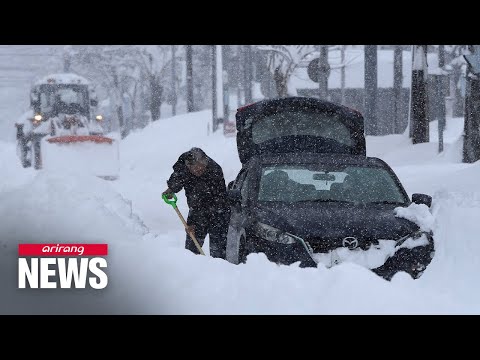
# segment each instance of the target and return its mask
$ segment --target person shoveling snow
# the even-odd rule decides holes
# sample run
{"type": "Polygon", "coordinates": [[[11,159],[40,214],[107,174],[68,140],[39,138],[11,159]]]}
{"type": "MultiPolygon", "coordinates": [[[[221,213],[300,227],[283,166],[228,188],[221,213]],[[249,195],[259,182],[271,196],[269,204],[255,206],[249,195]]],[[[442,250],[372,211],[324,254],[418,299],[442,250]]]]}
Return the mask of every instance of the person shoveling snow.
{"type": "Polygon", "coordinates": [[[201,254],[188,233],[192,232],[202,247],[206,236],[209,235],[210,247],[210,256],[218,258],[226,259],[226,238],[230,216],[230,209],[227,198],[225,180],[221,167],[200,148],[193,148],[181,155],[173,166],[173,172],[167,182],[168,188],[161,194],[168,198],[172,198],[174,194],[184,189],[189,209],[187,221],[187,231],[185,248],[196,254],[201,254]]]}

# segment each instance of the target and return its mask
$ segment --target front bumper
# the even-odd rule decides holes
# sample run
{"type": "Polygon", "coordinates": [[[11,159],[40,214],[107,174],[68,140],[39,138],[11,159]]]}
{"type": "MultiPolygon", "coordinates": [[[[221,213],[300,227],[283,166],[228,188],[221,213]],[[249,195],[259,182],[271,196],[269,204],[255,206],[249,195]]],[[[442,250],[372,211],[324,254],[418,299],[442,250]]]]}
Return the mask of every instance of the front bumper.
{"type": "Polygon", "coordinates": [[[361,250],[360,248],[353,250],[349,250],[343,247],[331,250],[327,253],[315,253],[309,243],[296,236],[297,242],[293,244],[285,244],[269,241],[254,235],[249,237],[247,244],[247,253],[264,253],[270,261],[284,265],[290,265],[298,262],[300,267],[317,267],[320,262],[328,268],[335,266],[343,262],[350,261],[358,263],[368,268],[378,275],[388,280],[392,278],[394,274],[400,271],[404,271],[410,274],[415,279],[421,276],[426,267],[430,264],[434,254],[434,242],[431,234],[423,234],[427,238],[417,246],[411,247],[405,247],[400,243],[390,240],[383,240],[389,244],[384,243],[382,255],[375,254],[376,249],[361,250]],[[357,261],[359,259],[364,261],[357,261]]]}

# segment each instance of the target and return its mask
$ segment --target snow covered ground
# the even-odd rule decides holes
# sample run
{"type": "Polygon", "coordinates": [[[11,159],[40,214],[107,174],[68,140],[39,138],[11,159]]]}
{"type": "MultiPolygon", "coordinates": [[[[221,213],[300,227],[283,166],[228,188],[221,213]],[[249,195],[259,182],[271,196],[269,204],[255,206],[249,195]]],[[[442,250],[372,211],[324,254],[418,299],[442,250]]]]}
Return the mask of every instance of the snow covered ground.
{"type": "MultiPolygon", "coordinates": [[[[431,143],[412,145],[404,135],[367,137],[367,152],[388,162],[397,173],[410,195],[417,192],[433,195],[432,215],[437,252],[421,279],[413,280],[406,274],[397,274],[390,283],[380,278],[364,267],[347,262],[330,269],[323,267],[305,269],[271,264],[263,254],[249,255],[246,264],[234,265],[222,260],[194,255],[184,249],[184,229],[175,211],[160,198],[174,163],[180,153],[194,146],[201,147],[222,166],[227,182],[233,180],[240,168],[234,137],[225,138],[220,130],[211,134],[208,127],[211,117],[211,111],[203,111],[161,120],[130,135],[120,143],[121,170],[119,180],[111,182],[76,173],[73,167],[65,171],[36,171],[21,168],[15,154],[15,144],[0,141],[0,214],[1,284],[0,313],[111,313],[134,314],[480,314],[480,289],[477,284],[477,274],[480,270],[480,191],[478,187],[480,164],[461,164],[461,136],[464,119],[450,119],[445,136],[445,151],[439,155],[435,123],[431,128],[431,143]],[[84,243],[104,242],[109,244],[108,266],[109,284],[105,290],[46,291],[17,289],[17,246],[19,242],[84,243]]],[[[188,211],[183,191],[178,196],[178,207],[185,217],[188,211]]],[[[204,248],[208,256],[208,239],[204,248]]]]}

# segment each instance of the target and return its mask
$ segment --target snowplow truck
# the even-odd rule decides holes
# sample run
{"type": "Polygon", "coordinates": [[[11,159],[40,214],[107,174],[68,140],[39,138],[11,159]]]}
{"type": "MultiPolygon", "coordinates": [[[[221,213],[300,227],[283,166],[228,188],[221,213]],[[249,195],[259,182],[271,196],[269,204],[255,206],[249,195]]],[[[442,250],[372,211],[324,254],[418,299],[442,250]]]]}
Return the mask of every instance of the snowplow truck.
{"type": "Polygon", "coordinates": [[[50,74],[32,84],[30,95],[30,109],[15,124],[17,131],[17,153],[23,167],[33,167],[37,169],[56,168],[87,172],[108,180],[117,179],[119,170],[118,140],[111,136],[106,136],[103,125],[103,116],[97,112],[98,101],[93,87],[87,79],[76,74],[70,73],[50,74]]]}

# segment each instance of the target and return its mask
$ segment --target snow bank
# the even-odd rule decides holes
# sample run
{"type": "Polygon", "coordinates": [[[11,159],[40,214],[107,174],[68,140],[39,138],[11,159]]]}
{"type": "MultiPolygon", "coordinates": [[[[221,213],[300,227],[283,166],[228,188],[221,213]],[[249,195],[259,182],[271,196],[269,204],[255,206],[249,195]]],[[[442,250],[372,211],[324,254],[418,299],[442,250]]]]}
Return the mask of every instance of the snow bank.
{"type": "Polygon", "coordinates": [[[0,194],[11,189],[21,186],[32,179],[35,175],[35,171],[30,168],[24,169],[21,164],[17,154],[16,144],[0,141],[0,172],[1,176],[0,187],[0,194]]]}
{"type": "Polygon", "coordinates": [[[183,249],[165,245],[169,236],[160,236],[145,242],[147,249],[157,249],[155,259],[144,250],[147,261],[143,262],[138,270],[140,276],[150,274],[148,283],[138,295],[145,295],[145,311],[159,314],[359,314],[424,314],[447,313],[467,313],[473,311],[474,307],[465,307],[447,294],[440,294],[422,291],[421,282],[399,276],[390,283],[382,279],[363,267],[352,263],[344,263],[327,270],[325,267],[311,268],[300,268],[296,266],[280,266],[268,261],[264,254],[252,254],[248,256],[246,264],[234,265],[221,260],[188,253],[183,249]],[[156,300],[165,302],[165,298],[170,301],[168,307],[160,307],[155,305],[156,300]],[[161,286],[153,286],[154,281],[161,282],[161,286]]]}
{"type": "Polygon", "coordinates": [[[129,201],[113,190],[107,181],[91,176],[65,172],[56,172],[40,170],[30,182],[9,192],[1,193],[0,218],[2,222],[2,237],[1,241],[9,246],[16,246],[9,240],[16,240],[20,239],[24,242],[60,241],[65,242],[100,242],[113,237],[127,239],[135,234],[140,235],[146,233],[146,227],[141,225],[140,219],[133,214],[129,201]]]}
{"type": "Polygon", "coordinates": [[[42,170],[29,182],[10,191],[0,193],[0,217],[2,224],[0,231],[0,278],[2,285],[2,297],[0,304],[0,313],[76,313],[128,313],[138,311],[133,305],[129,292],[135,288],[131,275],[136,263],[142,261],[135,257],[134,249],[147,234],[147,229],[140,219],[133,213],[129,202],[113,190],[108,182],[92,176],[51,172],[42,170]],[[17,289],[17,251],[19,243],[109,243],[108,267],[109,283],[105,291],[99,293],[92,289],[79,293],[73,290],[67,291],[40,292],[36,289],[17,289]]]}
{"type": "Polygon", "coordinates": [[[422,164],[422,166],[434,164],[461,163],[462,159],[463,129],[463,118],[452,118],[447,121],[447,126],[444,132],[444,151],[439,154],[438,139],[438,121],[431,121],[429,127],[429,142],[417,144],[413,145],[407,134],[378,136],[367,136],[367,156],[379,157],[384,160],[391,166],[409,166],[418,164],[422,164]]]}
{"type": "MultiPolygon", "coordinates": [[[[473,313],[479,314],[480,294],[478,284],[478,274],[480,270],[480,242],[478,238],[480,231],[480,193],[477,186],[464,186],[462,191],[446,188],[435,193],[436,204],[433,208],[433,214],[435,218],[435,244],[436,248],[435,255],[430,265],[422,276],[422,280],[426,289],[432,289],[443,294],[451,294],[472,308],[473,313]]],[[[470,170],[477,170],[478,166],[474,165],[470,170]]],[[[447,187],[450,182],[446,182],[447,187]]]]}

